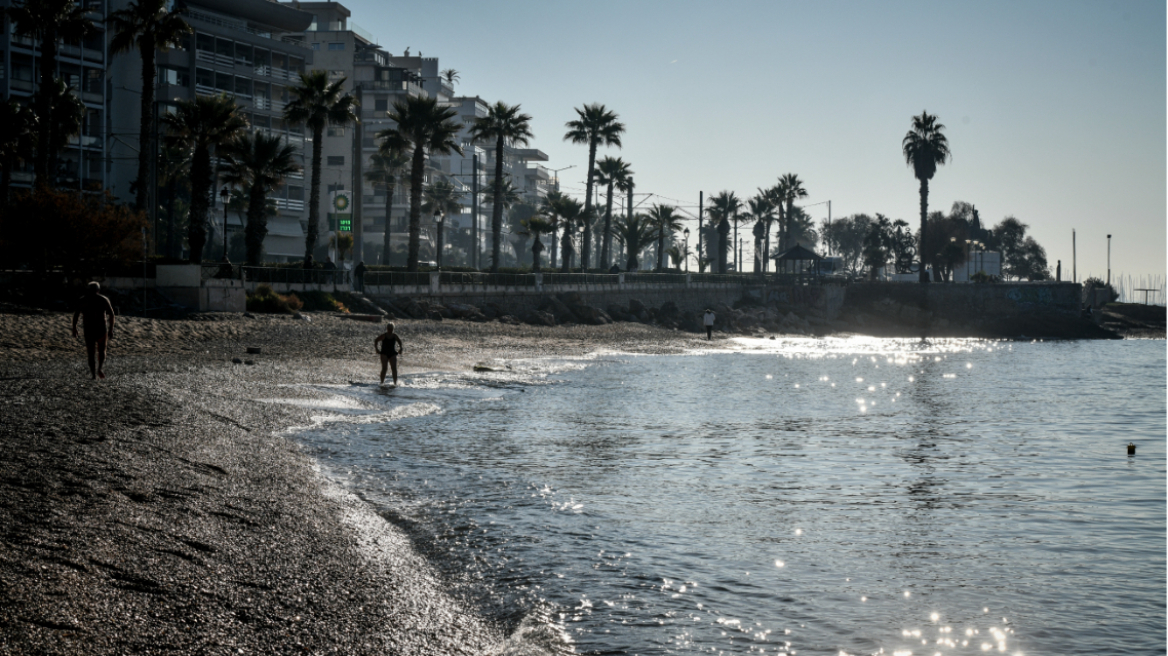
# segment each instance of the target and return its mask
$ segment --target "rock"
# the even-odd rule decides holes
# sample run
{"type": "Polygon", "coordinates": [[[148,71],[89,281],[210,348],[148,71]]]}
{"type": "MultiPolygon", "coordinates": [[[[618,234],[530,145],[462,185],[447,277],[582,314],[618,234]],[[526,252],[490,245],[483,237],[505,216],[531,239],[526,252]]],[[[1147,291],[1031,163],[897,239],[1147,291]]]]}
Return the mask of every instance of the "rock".
{"type": "Polygon", "coordinates": [[[500,323],[511,325],[519,325],[522,323],[519,319],[514,316],[510,315],[504,315],[498,318],[500,323]]]}
{"type": "Polygon", "coordinates": [[[435,311],[431,311],[428,317],[430,320],[437,321],[442,321],[444,317],[441,312],[435,311]]]}
{"type": "Polygon", "coordinates": [[[546,297],[537,308],[538,310],[552,314],[558,323],[580,323],[579,319],[566,304],[557,298],[551,297],[546,297]]]}
{"type": "Polygon", "coordinates": [[[255,318],[255,314],[254,316],[251,312],[244,312],[243,315],[244,317],[249,318],[255,318]]]}
{"type": "Polygon", "coordinates": [[[246,353],[251,354],[258,354],[262,353],[262,347],[246,347],[246,353]]]}
{"type": "Polygon", "coordinates": [[[611,323],[612,319],[608,314],[598,308],[584,305],[573,305],[570,309],[579,319],[581,323],[592,325],[601,325],[611,323]]]}
{"type": "Polygon", "coordinates": [[[244,363],[246,365],[255,365],[255,361],[253,360],[245,360],[244,363]]]}
{"type": "Polygon", "coordinates": [[[539,310],[531,310],[523,316],[523,321],[531,325],[556,326],[556,317],[551,313],[539,310]]]}
{"type": "Polygon", "coordinates": [[[666,323],[676,323],[680,318],[680,311],[676,304],[671,301],[667,301],[657,310],[656,315],[657,320],[666,323]]]}
{"type": "Polygon", "coordinates": [[[416,319],[423,319],[428,317],[428,308],[414,299],[405,298],[399,306],[409,317],[416,319]]]}
{"type": "Polygon", "coordinates": [[[636,319],[629,312],[627,307],[612,303],[607,306],[606,311],[614,320],[625,321],[633,321],[636,319]]]}
{"type": "Polygon", "coordinates": [[[629,300],[628,312],[633,315],[639,317],[646,309],[645,305],[640,301],[636,299],[629,300]]]}
{"type": "Polygon", "coordinates": [[[447,319],[456,318],[454,312],[445,306],[440,304],[435,304],[431,306],[431,314],[437,312],[442,318],[447,319]]]}
{"type": "Polygon", "coordinates": [[[454,303],[446,304],[446,309],[450,312],[453,318],[465,319],[477,314],[481,314],[480,309],[472,305],[454,303]]]}
{"type": "Polygon", "coordinates": [[[242,364],[243,360],[237,357],[232,359],[233,364],[242,364]]]}

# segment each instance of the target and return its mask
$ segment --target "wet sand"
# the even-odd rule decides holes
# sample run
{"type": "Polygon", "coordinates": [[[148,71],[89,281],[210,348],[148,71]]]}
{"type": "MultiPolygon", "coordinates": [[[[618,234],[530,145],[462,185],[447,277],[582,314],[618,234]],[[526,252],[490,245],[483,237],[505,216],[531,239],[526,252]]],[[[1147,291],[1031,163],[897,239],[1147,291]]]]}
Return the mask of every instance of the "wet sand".
{"type": "MultiPolygon", "coordinates": [[[[382,326],[318,313],[305,322],[286,316],[203,315],[173,322],[120,316],[103,382],[90,381],[83,346],[69,334],[71,315],[0,306],[0,496],[0,654],[509,654],[506,636],[452,596],[399,531],[370,512],[363,503],[330,485],[284,431],[313,423],[311,409],[261,399],[328,396],[310,385],[377,379],[379,367],[372,343],[382,326]],[[260,355],[247,355],[246,347],[261,347],[260,355]]],[[[545,355],[582,355],[598,350],[667,353],[711,345],[694,335],[629,323],[548,328],[487,323],[397,321],[405,345],[402,371],[469,370],[477,363],[545,355]]]]}

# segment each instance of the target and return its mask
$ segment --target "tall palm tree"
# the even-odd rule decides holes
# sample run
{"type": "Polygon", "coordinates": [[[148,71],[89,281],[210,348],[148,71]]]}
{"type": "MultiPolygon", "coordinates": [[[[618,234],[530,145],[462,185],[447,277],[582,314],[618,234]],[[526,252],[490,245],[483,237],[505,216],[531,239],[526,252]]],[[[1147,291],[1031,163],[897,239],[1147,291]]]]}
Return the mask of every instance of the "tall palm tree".
{"type": "Polygon", "coordinates": [[[214,184],[210,152],[231,141],[248,127],[247,121],[233,99],[223,94],[217,96],[198,96],[193,100],[179,103],[173,112],[164,115],[163,120],[169,131],[168,140],[171,144],[191,152],[191,198],[188,222],[188,243],[191,263],[202,262],[202,251],[206,241],[206,227],[214,184]]]}
{"type": "Polygon", "coordinates": [[[602,268],[607,268],[610,262],[613,195],[614,190],[626,191],[633,174],[629,164],[618,158],[606,156],[597,163],[597,184],[607,187],[607,195],[603,237],[600,259],[598,264],[602,268]]]}
{"type": "Polygon", "coordinates": [[[558,214],[558,208],[566,197],[563,193],[557,190],[551,190],[543,198],[540,204],[539,209],[540,214],[550,222],[551,226],[550,234],[551,252],[550,263],[553,268],[557,265],[557,257],[558,249],[557,238],[557,233],[561,225],[561,219],[558,214]]]}
{"type": "Polygon", "coordinates": [[[7,207],[11,182],[11,172],[22,162],[27,161],[28,154],[32,152],[35,140],[37,117],[29,106],[10,98],[0,103],[0,168],[0,202],[7,207]]]}
{"type": "Polygon", "coordinates": [[[391,224],[393,200],[396,188],[408,165],[410,160],[409,156],[403,151],[386,148],[384,142],[376,153],[371,156],[369,168],[364,174],[366,181],[370,182],[376,186],[384,186],[386,192],[385,209],[385,221],[382,250],[381,263],[387,266],[390,262],[391,246],[391,224]]]}
{"type": "Polygon", "coordinates": [[[222,149],[222,156],[230,176],[240,181],[249,188],[249,192],[245,238],[248,265],[257,266],[262,265],[262,246],[267,233],[267,195],[281,186],[287,176],[300,171],[296,148],[286,142],[280,137],[266,135],[263,131],[258,130],[251,134],[240,134],[222,149]]]}
{"type": "Polygon", "coordinates": [[[626,127],[618,121],[619,116],[614,112],[607,110],[603,104],[586,105],[582,109],[575,108],[579,118],[565,123],[568,130],[563,139],[578,144],[589,144],[589,157],[586,181],[586,191],[583,212],[585,218],[582,261],[582,267],[586,270],[589,266],[589,245],[591,237],[592,196],[596,161],[596,150],[599,145],[622,147],[621,136],[626,127]]]}
{"type": "Polygon", "coordinates": [[[494,194],[491,229],[492,229],[492,248],[491,273],[497,272],[500,262],[504,203],[502,199],[504,178],[503,171],[505,147],[511,146],[526,145],[533,136],[530,127],[531,116],[520,112],[521,105],[508,105],[500,100],[490,107],[486,116],[477,118],[469,132],[471,140],[494,143],[495,151],[495,172],[492,186],[494,194]]]}
{"type": "Polygon", "coordinates": [[[794,202],[799,199],[807,197],[808,194],[797,174],[787,173],[780,177],[779,186],[782,191],[785,205],[784,220],[784,241],[783,250],[793,248],[795,243],[792,231],[792,223],[794,202]]]}
{"type": "Polygon", "coordinates": [[[537,273],[541,271],[541,253],[545,248],[540,239],[540,235],[552,233],[554,226],[554,222],[547,217],[537,212],[530,217],[524,220],[523,225],[527,233],[533,237],[532,252],[532,272],[537,273]]]}
{"type": "Polygon", "coordinates": [[[563,231],[561,239],[561,271],[565,273],[570,272],[572,257],[574,251],[572,240],[577,228],[585,219],[583,205],[576,199],[562,195],[555,205],[555,213],[559,221],[559,225],[563,231]]]}
{"type": "Polygon", "coordinates": [[[929,282],[927,273],[924,266],[929,182],[935,174],[938,166],[944,164],[951,156],[946,136],[942,132],[945,126],[937,122],[937,117],[922,110],[922,115],[912,117],[912,126],[902,141],[902,151],[908,165],[913,168],[914,176],[920,181],[920,210],[921,224],[919,240],[920,265],[919,280],[922,284],[929,282]]]}
{"type": "Polygon", "coordinates": [[[146,209],[149,196],[148,177],[154,150],[154,108],[156,77],[156,51],[167,51],[171,46],[178,45],[183,35],[192,33],[192,28],[179,14],[168,10],[169,0],[139,0],[129,4],[126,8],[111,13],[105,21],[114,29],[109,48],[111,56],[137,49],[141,58],[141,71],[140,120],[138,170],[135,183],[136,195],[136,207],[140,212],[146,209]]]}
{"type": "Polygon", "coordinates": [[[315,70],[300,74],[300,84],[289,89],[292,98],[284,110],[284,118],[290,124],[305,124],[312,132],[313,142],[309,204],[309,216],[306,234],[305,260],[310,256],[315,248],[319,234],[321,164],[324,130],[326,125],[343,126],[359,120],[356,99],[342,89],[347,78],[343,77],[330,84],[326,70],[315,70]]]}
{"type": "MultiPolygon", "coordinates": [[[[755,196],[747,201],[747,205],[750,216],[756,220],[761,227],[762,235],[761,242],[762,246],[760,257],[763,272],[767,271],[770,254],[770,228],[775,219],[774,206],[769,191],[760,188],[755,196]]],[[[756,243],[756,252],[758,249],[758,243],[756,243]]]]}
{"type": "Polygon", "coordinates": [[[436,243],[436,261],[438,265],[442,266],[442,259],[445,218],[451,214],[461,214],[463,208],[461,201],[464,193],[447,180],[441,180],[434,183],[424,191],[424,200],[421,211],[426,215],[443,217],[436,221],[437,238],[436,243]]]}
{"type": "Polygon", "coordinates": [[[614,234],[618,241],[624,245],[627,257],[626,266],[626,271],[636,271],[639,267],[639,257],[641,252],[653,239],[657,231],[648,216],[642,213],[638,213],[631,216],[622,217],[614,223],[614,234]]]}
{"type": "MultiPolygon", "coordinates": [[[[726,238],[729,233],[730,223],[734,224],[734,245],[737,245],[737,234],[738,214],[742,207],[741,201],[733,191],[721,191],[710,198],[711,205],[709,211],[711,218],[711,222],[716,224],[719,232],[719,263],[720,273],[726,273],[727,266],[726,257],[726,238]]],[[[732,246],[732,250],[736,253],[736,246],[732,246]]],[[[736,271],[739,271],[736,258],[736,271]]]]}
{"type": "Polygon", "coordinates": [[[457,111],[452,108],[439,106],[436,98],[411,96],[395,102],[388,118],[396,123],[395,127],[381,131],[378,135],[384,142],[384,147],[411,154],[409,237],[407,260],[407,269],[412,272],[417,271],[420,245],[420,220],[426,155],[463,153],[456,140],[462,126],[455,119],[457,111]]]}
{"type": "Polygon", "coordinates": [[[44,92],[50,90],[57,71],[58,45],[60,41],[79,42],[96,30],[93,22],[88,16],[88,9],[71,0],[27,0],[22,4],[8,8],[7,13],[13,24],[16,34],[40,40],[40,79],[35,107],[39,122],[38,146],[33,166],[37,184],[51,185],[49,177],[56,169],[56,151],[52,149],[53,135],[57,127],[51,119],[53,94],[44,92]]]}
{"type": "MultiPolygon", "coordinates": [[[[191,153],[190,149],[174,143],[164,143],[158,167],[159,184],[165,189],[165,220],[166,234],[164,252],[167,257],[177,258],[181,250],[180,230],[184,227],[179,219],[182,214],[179,197],[181,192],[189,201],[191,153]]],[[[241,213],[240,218],[243,224],[241,213]]]]}
{"type": "Polygon", "coordinates": [[[676,212],[676,208],[668,205],[656,204],[649,209],[648,216],[650,223],[657,233],[657,271],[662,271],[664,266],[665,238],[667,231],[671,234],[682,229],[681,217],[676,212]]]}

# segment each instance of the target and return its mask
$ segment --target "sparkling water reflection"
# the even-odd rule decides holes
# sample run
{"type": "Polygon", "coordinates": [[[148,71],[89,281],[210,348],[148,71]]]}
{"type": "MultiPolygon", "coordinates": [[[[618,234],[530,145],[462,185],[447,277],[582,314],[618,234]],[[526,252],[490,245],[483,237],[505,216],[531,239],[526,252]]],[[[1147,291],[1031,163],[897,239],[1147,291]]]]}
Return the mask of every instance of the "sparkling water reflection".
{"type": "Polygon", "coordinates": [[[340,390],[391,411],[375,420],[328,424],[302,436],[326,467],[405,530],[457,588],[514,637],[518,653],[661,654],[719,653],[772,654],[1163,653],[1165,645],[1165,348],[1163,342],[1024,343],[948,340],[927,342],[856,339],[740,340],[736,351],[662,357],[608,356],[585,362],[516,362],[510,371],[477,376],[422,375],[388,395],[369,387],[340,390]],[[1137,443],[1138,457],[1126,457],[1126,443],[1137,443]]]}

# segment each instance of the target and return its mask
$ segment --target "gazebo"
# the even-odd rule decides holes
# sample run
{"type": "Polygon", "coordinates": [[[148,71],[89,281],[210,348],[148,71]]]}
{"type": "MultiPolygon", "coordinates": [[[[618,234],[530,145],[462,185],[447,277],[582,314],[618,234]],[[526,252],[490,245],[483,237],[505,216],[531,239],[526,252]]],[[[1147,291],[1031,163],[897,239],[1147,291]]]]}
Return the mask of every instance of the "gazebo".
{"type": "Polygon", "coordinates": [[[799,280],[801,285],[803,281],[803,273],[804,269],[801,263],[809,261],[816,263],[815,270],[819,276],[820,268],[817,263],[824,258],[811,250],[797,244],[796,246],[781,253],[775,257],[777,263],[788,262],[798,262],[797,269],[800,276],[799,280]]]}

